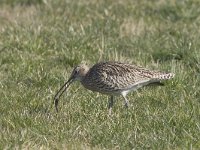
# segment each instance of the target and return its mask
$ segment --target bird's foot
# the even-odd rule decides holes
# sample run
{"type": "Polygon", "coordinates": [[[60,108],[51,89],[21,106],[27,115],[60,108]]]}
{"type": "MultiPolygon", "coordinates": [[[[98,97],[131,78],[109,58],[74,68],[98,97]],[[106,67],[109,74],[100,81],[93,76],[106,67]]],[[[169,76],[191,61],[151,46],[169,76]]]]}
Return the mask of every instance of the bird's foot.
{"type": "Polygon", "coordinates": [[[125,108],[128,108],[128,102],[124,102],[126,103],[124,104],[125,108]]]}
{"type": "Polygon", "coordinates": [[[109,108],[109,112],[108,115],[111,116],[112,114],[112,108],[109,108]]]}

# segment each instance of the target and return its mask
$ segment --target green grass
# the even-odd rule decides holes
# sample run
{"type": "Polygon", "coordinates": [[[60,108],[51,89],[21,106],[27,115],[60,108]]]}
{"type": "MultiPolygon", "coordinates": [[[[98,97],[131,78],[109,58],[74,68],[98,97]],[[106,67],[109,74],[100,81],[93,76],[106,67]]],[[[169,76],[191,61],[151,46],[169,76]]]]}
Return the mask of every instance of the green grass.
{"type": "Polygon", "coordinates": [[[58,0],[38,0],[34,1],[26,0],[17,0],[13,1],[1,1],[0,10],[0,127],[0,149],[102,149],[200,149],[200,41],[200,32],[199,28],[200,22],[199,2],[195,0],[169,0],[165,1],[161,0],[119,0],[115,1],[79,0],[68,1],[58,0]],[[74,66],[85,60],[90,65],[102,60],[113,60],[127,62],[158,70],[174,72],[176,75],[174,79],[166,82],[164,87],[147,87],[141,90],[129,94],[130,105],[127,111],[122,104],[123,98],[118,97],[114,106],[112,117],[108,117],[107,103],[109,99],[104,95],[91,92],[85,89],[78,83],[73,84],[60,100],[58,115],[52,104],[55,93],[68,78],[74,66]]]}

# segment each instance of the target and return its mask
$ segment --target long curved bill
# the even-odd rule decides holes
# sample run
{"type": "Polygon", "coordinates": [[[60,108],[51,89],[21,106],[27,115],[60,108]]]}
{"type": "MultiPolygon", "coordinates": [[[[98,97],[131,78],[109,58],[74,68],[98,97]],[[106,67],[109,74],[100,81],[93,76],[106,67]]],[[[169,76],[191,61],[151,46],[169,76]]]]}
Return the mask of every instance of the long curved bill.
{"type": "Polygon", "coordinates": [[[58,111],[58,105],[59,99],[69,86],[73,81],[73,78],[71,78],[66,82],[65,83],[59,90],[56,94],[54,98],[54,102],[57,113],[58,111]]]}

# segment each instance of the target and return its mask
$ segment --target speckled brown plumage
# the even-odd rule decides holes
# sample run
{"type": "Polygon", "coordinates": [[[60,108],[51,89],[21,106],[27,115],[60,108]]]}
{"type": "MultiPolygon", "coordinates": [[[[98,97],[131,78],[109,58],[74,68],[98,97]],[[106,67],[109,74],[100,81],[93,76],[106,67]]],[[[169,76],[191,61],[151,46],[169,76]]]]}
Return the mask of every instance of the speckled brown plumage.
{"type": "Polygon", "coordinates": [[[174,76],[170,72],[169,74],[163,73],[156,71],[151,71],[134,65],[116,62],[102,62],[97,64],[96,64],[92,67],[81,81],[84,87],[93,91],[97,91],[98,92],[107,94],[111,94],[111,95],[117,92],[117,93],[128,89],[132,86],[136,84],[145,84],[147,81],[152,82],[157,82],[161,80],[169,79],[174,76]]]}
{"type": "MultiPolygon", "coordinates": [[[[164,73],[157,71],[152,71],[135,65],[117,62],[101,62],[96,64],[90,68],[86,65],[82,64],[74,68],[70,78],[55,96],[55,100],[58,101],[59,98],[68,86],[67,87],[67,83],[72,82],[75,80],[79,80],[85,88],[90,89],[88,90],[99,92],[104,94],[111,95],[111,98],[109,104],[109,113],[111,113],[114,97],[116,95],[121,95],[124,97],[126,106],[128,105],[128,101],[126,98],[127,93],[128,93],[148,84],[153,83],[159,82],[162,80],[166,80],[174,77],[174,73],[164,73]]],[[[57,104],[56,107],[57,109],[57,104]]]]}

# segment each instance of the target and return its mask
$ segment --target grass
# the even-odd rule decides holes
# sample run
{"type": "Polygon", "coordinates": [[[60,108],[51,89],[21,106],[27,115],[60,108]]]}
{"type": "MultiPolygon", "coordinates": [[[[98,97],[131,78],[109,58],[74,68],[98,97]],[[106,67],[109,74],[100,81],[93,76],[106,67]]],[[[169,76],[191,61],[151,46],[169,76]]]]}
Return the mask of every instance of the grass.
{"type": "Polygon", "coordinates": [[[14,1],[2,1],[0,8],[0,111],[0,126],[1,130],[0,139],[0,149],[129,149],[200,149],[200,143],[200,60],[199,41],[200,35],[199,26],[200,22],[199,9],[200,4],[197,0],[184,1],[169,0],[165,1],[161,0],[109,1],[80,0],[68,1],[38,0],[34,1],[26,0],[16,0],[14,1]],[[83,61],[92,64],[105,60],[113,60],[133,63],[152,69],[175,72],[176,76],[173,80],[167,81],[164,87],[147,88],[129,94],[130,105],[127,111],[123,106],[121,97],[117,98],[112,117],[108,117],[107,103],[108,99],[105,95],[91,92],[85,89],[78,83],[73,84],[67,93],[61,98],[59,106],[60,112],[56,113],[52,103],[54,95],[58,89],[68,78],[73,67],[83,61]]]}

